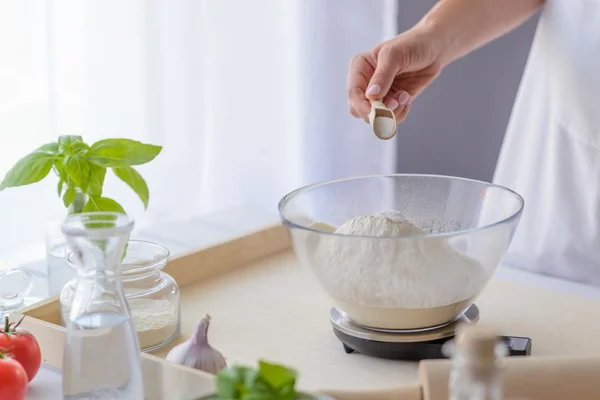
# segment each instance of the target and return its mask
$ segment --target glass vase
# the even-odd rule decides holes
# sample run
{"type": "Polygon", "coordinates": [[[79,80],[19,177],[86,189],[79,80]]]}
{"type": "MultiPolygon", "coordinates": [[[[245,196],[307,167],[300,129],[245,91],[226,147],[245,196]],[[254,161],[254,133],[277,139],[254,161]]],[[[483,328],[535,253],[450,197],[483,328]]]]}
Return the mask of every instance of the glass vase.
{"type": "Polygon", "coordinates": [[[63,357],[63,395],[65,400],[112,399],[144,400],[139,344],[131,314],[124,295],[120,277],[120,265],[130,233],[133,227],[133,221],[122,213],[93,213],[71,214],[61,227],[73,252],[76,265],[76,284],[74,297],[67,324],[67,334],[63,357]]]}
{"type": "Polygon", "coordinates": [[[87,200],[87,195],[76,189],[76,197],[72,204],[65,210],[63,210],[52,217],[46,224],[45,239],[46,256],[48,275],[48,288],[50,296],[58,295],[66,283],[75,276],[75,271],[67,265],[67,257],[70,251],[66,236],[61,230],[61,226],[67,216],[72,214],[81,212],[87,200]]]}

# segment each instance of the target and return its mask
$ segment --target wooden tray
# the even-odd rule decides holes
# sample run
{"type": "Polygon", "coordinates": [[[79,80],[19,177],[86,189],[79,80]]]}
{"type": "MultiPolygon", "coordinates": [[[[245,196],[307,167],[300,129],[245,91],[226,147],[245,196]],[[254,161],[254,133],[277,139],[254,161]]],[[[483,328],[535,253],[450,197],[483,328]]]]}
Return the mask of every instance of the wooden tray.
{"type": "MultiPolygon", "coordinates": [[[[196,288],[195,282],[210,281],[211,277],[227,273],[240,267],[282,251],[289,250],[289,239],[281,225],[277,224],[215,245],[173,257],[163,270],[172,276],[181,287],[181,333],[180,338],[157,355],[142,353],[142,360],[146,399],[151,400],[179,399],[210,394],[214,389],[214,376],[203,372],[173,364],[163,360],[170,348],[191,335],[201,316],[207,312],[212,313],[213,309],[206,304],[196,304],[188,297],[188,293],[196,288]]],[[[43,364],[61,371],[66,331],[61,325],[59,296],[55,296],[20,310],[10,317],[14,321],[25,315],[21,327],[28,330],[37,337],[42,350],[43,364]]],[[[211,339],[217,339],[222,321],[228,317],[212,316],[216,319],[211,322],[211,339]]],[[[251,364],[257,364],[255,359],[251,364]]]]}
{"type": "MultiPolygon", "coordinates": [[[[151,393],[151,399],[171,399],[175,395],[204,394],[214,389],[212,376],[187,368],[177,366],[162,360],[172,346],[190,336],[203,313],[210,313],[212,317],[209,341],[226,356],[229,364],[255,364],[259,358],[282,363],[300,370],[299,386],[304,390],[334,389],[353,390],[379,390],[409,384],[410,400],[420,398],[420,390],[417,385],[417,363],[377,359],[358,354],[347,355],[333,334],[328,315],[331,303],[310,272],[300,266],[290,247],[288,236],[279,224],[235,239],[173,258],[165,269],[181,286],[181,336],[173,345],[143,356],[146,393],[151,393]]],[[[600,355],[600,344],[597,340],[597,333],[600,329],[599,302],[567,294],[494,278],[477,301],[481,312],[481,322],[494,326],[503,334],[530,337],[533,341],[533,354],[548,356],[571,356],[600,355]]],[[[26,316],[22,326],[38,336],[46,365],[61,369],[65,330],[60,325],[59,298],[52,298],[21,310],[26,316]]]]}

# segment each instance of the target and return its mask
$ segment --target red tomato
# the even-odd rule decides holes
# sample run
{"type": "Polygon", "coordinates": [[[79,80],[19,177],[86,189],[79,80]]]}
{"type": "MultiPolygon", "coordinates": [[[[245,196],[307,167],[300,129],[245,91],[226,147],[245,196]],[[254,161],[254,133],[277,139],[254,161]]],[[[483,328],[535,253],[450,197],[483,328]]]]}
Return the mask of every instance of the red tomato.
{"type": "Polygon", "coordinates": [[[3,353],[0,353],[0,400],[24,400],[26,396],[28,380],[25,370],[18,361],[3,353]]]}
{"type": "Polygon", "coordinates": [[[22,365],[27,375],[29,383],[36,375],[41,365],[41,351],[38,343],[34,336],[25,331],[18,329],[18,327],[23,318],[15,325],[10,323],[6,316],[4,330],[0,332],[0,350],[11,356],[22,365]]]}

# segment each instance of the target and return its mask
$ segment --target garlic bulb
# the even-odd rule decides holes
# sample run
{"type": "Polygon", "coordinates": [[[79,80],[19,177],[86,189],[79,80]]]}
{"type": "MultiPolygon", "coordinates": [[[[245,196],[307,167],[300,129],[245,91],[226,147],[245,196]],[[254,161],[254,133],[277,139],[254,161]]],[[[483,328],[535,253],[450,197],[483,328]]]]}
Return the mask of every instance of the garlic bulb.
{"type": "Polygon", "coordinates": [[[206,314],[199,323],[193,336],[185,342],[178,345],[171,349],[166,358],[168,361],[197,369],[213,374],[215,374],[227,367],[225,359],[219,351],[211,347],[208,342],[207,335],[209,324],[211,319],[210,315],[206,314]]]}

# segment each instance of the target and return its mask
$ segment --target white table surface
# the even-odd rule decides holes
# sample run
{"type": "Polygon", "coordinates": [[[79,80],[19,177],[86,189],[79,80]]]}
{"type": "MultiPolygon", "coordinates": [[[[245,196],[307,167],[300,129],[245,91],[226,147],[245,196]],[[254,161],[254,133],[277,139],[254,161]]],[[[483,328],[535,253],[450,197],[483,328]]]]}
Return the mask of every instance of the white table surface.
{"type": "MultiPolygon", "coordinates": [[[[131,236],[136,239],[144,239],[158,242],[169,248],[174,255],[231,237],[249,232],[278,221],[277,216],[245,208],[216,214],[183,222],[162,224],[149,230],[141,231],[131,236]]],[[[495,276],[506,279],[536,286],[540,286],[593,299],[600,300],[600,288],[570,282],[555,278],[538,275],[501,266],[495,276]]],[[[28,400],[61,400],[61,372],[42,366],[38,374],[29,385],[28,400]]],[[[37,274],[36,279],[36,286],[38,297],[48,297],[47,282],[44,286],[44,274],[37,274]]]]}
{"type": "Polygon", "coordinates": [[[27,400],[62,400],[61,381],[61,376],[60,372],[48,367],[42,366],[40,370],[32,382],[29,384],[28,389],[27,400]]]}

